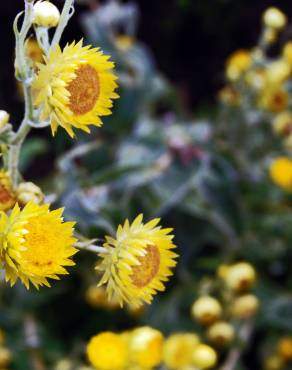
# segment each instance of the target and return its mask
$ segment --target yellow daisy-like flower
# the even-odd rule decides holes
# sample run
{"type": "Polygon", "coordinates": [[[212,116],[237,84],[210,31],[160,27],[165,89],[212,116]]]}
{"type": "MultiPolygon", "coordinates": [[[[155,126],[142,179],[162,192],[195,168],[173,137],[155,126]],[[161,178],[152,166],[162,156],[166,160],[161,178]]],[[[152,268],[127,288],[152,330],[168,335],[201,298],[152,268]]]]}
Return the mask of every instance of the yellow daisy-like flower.
{"type": "Polygon", "coordinates": [[[59,126],[63,127],[71,137],[74,137],[73,128],[81,129],[86,132],[90,132],[88,125],[101,126],[102,124],[100,117],[111,114],[112,100],[119,97],[114,91],[117,86],[116,81],[117,77],[113,73],[114,63],[110,61],[108,56],[103,55],[99,49],[88,46],[84,47],[81,41],[66,46],[63,51],[58,45],[52,49],[47,57],[44,57],[45,64],[38,64],[39,72],[33,84],[33,88],[36,95],[35,104],[42,107],[41,120],[51,120],[52,133],[54,134],[59,126]]]}
{"type": "Polygon", "coordinates": [[[16,202],[16,198],[12,188],[12,184],[10,176],[3,170],[0,170],[0,211],[6,211],[10,209],[14,206],[16,202]]]}
{"type": "Polygon", "coordinates": [[[143,222],[143,215],[139,215],[131,225],[127,219],[123,226],[119,225],[115,239],[111,237],[107,236],[104,246],[108,252],[101,255],[102,261],[96,268],[103,273],[99,286],[103,284],[107,284],[107,291],[110,299],[114,296],[118,298],[122,307],[123,302],[131,303],[134,306],[139,306],[144,302],[151,303],[153,296],[156,292],[165,290],[164,282],[168,281],[168,277],[172,275],[171,268],[177,264],[174,259],[178,256],[171,250],[176,246],[172,243],[173,235],[168,234],[173,230],[169,228],[165,229],[158,225],[160,219],[155,219],[145,224],[143,222]]]}
{"type": "Polygon", "coordinates": [[[33,203],[29,203],[21,210],[17,203],[9,216],[2,212],[0,220],[0,262],[5,272],[6,281],[10,281],[11,285],[15,284],[18,277],[28,289],[30,282],[37,288],[43,285],[50,286],[48,278],[55,279],[59,279],[58,275],[67,274],[65,267],[75,265],[71,258],[77,251],[73,246],[76,240],[73,236],[73,230],[74,222],[63,222],[62,215],[63,209],[49,211],[49,205],[37,205],[33,203]]]}
{"type": "Polygon", "coordinates": [[[274,183],[281,187],[283,189],[291,193],[292,189],[292,160],[286,157],[279,157],[273,161],[270,167],[270,176],[274,183]]]}
{"type": "Polygon", "coordinates": [[[89,362],[93,365],[95,369],[100,370],[121,370],[125,369],[128,361],[128,344],[126,339],[121,335],[110,332],[104,332],[92,337],[87,346],[87,355],[89,362]]]}

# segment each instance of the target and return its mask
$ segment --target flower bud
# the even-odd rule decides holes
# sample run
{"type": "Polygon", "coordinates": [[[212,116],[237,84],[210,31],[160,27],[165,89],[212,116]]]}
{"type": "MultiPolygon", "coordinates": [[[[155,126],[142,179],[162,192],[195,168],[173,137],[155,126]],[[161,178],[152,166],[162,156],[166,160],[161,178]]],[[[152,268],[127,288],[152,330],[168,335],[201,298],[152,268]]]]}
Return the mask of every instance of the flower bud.
{"type": "Polygon", "coordinates": [[[37,25],[37,26],[51,28],[51,27],[55,27],[58,25],[60,18],[60,13],[58,9],[55,5],[48,1],[39,1],[34,5],[33,10],[33,23],[37,25]]]}
{"type": "Polygon", "coordinates": [[[244,262],[240,262],[233,265],[229,267],[225,277],[224,278],[225,281],[228,287],[235,291],[242,291],[247,290],[253,286],[256,280],[256,273],[253,267],[248,263],[244,262]]]}
{"type": "Polygon", "coordinates": [[[194,350],[193,355],[193,363],[195,367],[204,370],[204,369],[208,369],[215,366],[217,362],[217,355],[214,349],[211,347],[207,345],[203,344],[199,344],[194,350]]]}
{"type": "Polygon", "coordinates": [[[213,324],[209,329],[207,333],[207,335],[210,341],[216,345],[221,347],[227,345],[228,345],[233,341],[235,336],[235,332],[233,326],[227,322],[223,321],[221,321],[213,324]]]}
{"type": "Polygon", "coordinates": [[[11,352],[7,349],[2,347],[0,349],[0,367],[3,368],[7,367],[10,363],[12,358],[11,352]]]}
{"type": "Polygon", "coordinates": [[[284,360],[288,361],[291,361],[292,359],[292,339],[291,335],[289,338],[288,336],[286,337],[281,338],[278,344],[277,351],[278,349],[278,353],[284,360]]]}
{"type": "Polygon", "coordinates": [[[287,18],[285,14],[277,8],[275,7],[270,7],[264,12],[263,17],[263,22],[265,26],[278,30],[280,30],[284,28],[287,22],[287,18]]]}
{"type": "Polygon", "coordinates": [[[222,310],[221,306],[217,299],[214,298],[210,296],[203,296],[194,302],[194,303],[191,309],[192,316],[199,322],[203,324],[211,324],[214,322],[221,316],[222,310]]]}
{"type": "Polygon", "coordinates": [[[40,204],[42,203],[44,199],[44,195],[39,187],[34,184],[35,183],[29,182],[23,182],[25,183],[20,183],[16,191],[16,195],[17,199],[21,205],[25,205],[30,202],[32,202],[36,204],[40,204]]]}
{"type": "Polygon", "coordinates": [[[10,117],[10,116],[6,111],[2,110],[0,110],[0,128],[4,127],[9,121],[10,117]]]}
{"type": "Polygon", "coordinates": [[[248,319],[252,317],[256,314],[257,311],[259,306],[259,302],[258,298],[254,295],[250,294],[247,294],[237,298],[234,302],[232,308],[232,315],[237,319],[248,319]]]}

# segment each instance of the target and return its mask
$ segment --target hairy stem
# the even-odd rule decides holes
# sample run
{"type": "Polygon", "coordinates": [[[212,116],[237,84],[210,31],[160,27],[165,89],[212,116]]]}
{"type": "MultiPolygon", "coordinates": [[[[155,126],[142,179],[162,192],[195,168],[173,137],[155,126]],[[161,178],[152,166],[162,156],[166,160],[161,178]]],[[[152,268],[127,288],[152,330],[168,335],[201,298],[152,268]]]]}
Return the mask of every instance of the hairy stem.
{"type": "Polygon", "coordinates": [[[75,247],[81,250],[83,250],[99,254],[102,253],[108,253],[107,249],[100,246],[95,245],[91,244],[89,244],[86,242],[77,242],[75,245],[75,247]]]}
{"type": "Polygon", "coordinates": [[[68,22],[72,15],[73,6],[74,4],[74,0],[66,0],[63,8],[58,26],[56,30],[51,44],[51,48],[52,48],[59,43],[63,32],[68,23],[68,22]]]}

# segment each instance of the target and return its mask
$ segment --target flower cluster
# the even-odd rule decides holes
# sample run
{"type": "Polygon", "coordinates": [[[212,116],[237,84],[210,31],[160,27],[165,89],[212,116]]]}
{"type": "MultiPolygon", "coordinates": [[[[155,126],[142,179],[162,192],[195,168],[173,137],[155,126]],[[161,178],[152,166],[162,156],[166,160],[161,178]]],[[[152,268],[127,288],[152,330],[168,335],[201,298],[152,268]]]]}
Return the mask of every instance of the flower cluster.
{"type": "Polygon", "coordinates": [[[102,332],[91,338],[87,346],[87,356],[90,363],[96,370],[114,370],[143,369],[152,370],[163,363],[168,369],[181,370],[191,368],[202,369],[208,369],[214,367],[217,361],[217,354],[211,347],[205,344],[201,343],[199,336],[193,333],[175,333],[166,338],[157,330],[150,327],[139,327],[129,331],[123,332],[119,334],[111,332],[102,332]]]}

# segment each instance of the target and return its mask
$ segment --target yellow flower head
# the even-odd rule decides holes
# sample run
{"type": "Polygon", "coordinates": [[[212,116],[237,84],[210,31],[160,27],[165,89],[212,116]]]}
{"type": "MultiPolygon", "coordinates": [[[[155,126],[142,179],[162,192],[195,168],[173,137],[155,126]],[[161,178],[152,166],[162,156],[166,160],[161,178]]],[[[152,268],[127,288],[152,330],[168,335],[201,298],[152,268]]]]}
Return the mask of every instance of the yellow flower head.
{"type": "Polygon", "coordinates": [[[291,71],[291,66],[284,60],[280,59],[272,62],[268,65],[266,72],[266,74],[268,81],[271,85],[279,84],[285,81],[289,78],[291,71]]]}
{"type": "Polygon", "coordinates": [[[227,78],[233,81],[236,80],[241,77],[244,72],[248,70],[251,64],[251,55],[249,51],[245,50],[241,49],[243,50],[238,50],[231,55],[228,59],[226,63],[226,74],[227,78]]]}
{"type": "Polygon", "coordinates": [[[263,17],[263,22],[266,27],[269,27],[276,30],[280,30],[284,28],[287,22],[287,18],[285,14],[282,11],[275,7],[270,7],[264,12],[263,17]]]}
{"type": "Polygon", "coordinates": [[[16,198],[12,188],[11,178],[9,176],[4,170],[0,170],[0,211],[6,211],[10,209],[14,206],[16,202],[16,198]]]}
{"type": "Polygon", "coordinates": [[[289,95],[287,91],[280,85],[272,85],[268,87],[267,87],[260,96],[259,101],[259,106],[264,109],[271,112],[280,112],[287,109],[287,108],[289,104],[289,95]]]}
{"type": "Polygon", "coordinates": [[[196,347],[200,342],[199,338],[196,334],[186,333],[178,333],[172,335],[165,341],[163,351],[163,360],[167,367],[167,368],[177,370],[182,370],[188,367],[191,367],[192,363],[193,352],[196,347]]]}
{"type": "Polygon", "coordinates": [[[270,176],[274,183],[281,187],[283,189],[290,192],[292,191],[292,160],[286,157],[279,157],[273,161],[270,167],[270,176]]]}
{"type": "Polygon", "coordinates": [[[110,299],[114,296],[118,298],[122,307],[123,302],[131,303],[134,306],[140,306],[143,302],[150,303],[156,291],[165,291],[164,283],[172,273],[170,269],[176,265],[174,258],[178,256],[171,251],[175,246],[172,241],[174,235],[168,235],[173,229],[162,229],[158,224],[161,219],[155,219],[145,224],[143,222],[143,215],[139,215],[131,225],[127,219],[124,224],[119,226],[115,238],[107,236],[104,246],[107,250],[107,253],[102,254],[102,261],[97,267],[103,274],[99,285],[107,284],[107,291],[110,299]]]}
{"type": "Polygon", "coordinates": [[[157,330],[150,327],[140,327],[132,331],[129,338],[129,344],[130,362],[137,366],[139,366],[142,368],[150,369],[159,365],[162,359],[163,343],[163,335],[157,330]]]}
{"type": "Polygon", "coordinates": [[[102,123],[100,117],[111,114],[112,100],[119,97],[114,91],[117,86],[115,81],[117,78],[112,71],[114,64],[108,60],[108,56],[103,55],[99,49],[82,46],[82,41],[78,42],[80,43],[67,45],[62,52],[58,45],[50,51],[48,56],[44,58],[45,64],[38,64],[39,72],[33,84],[33,88],[36,95],[35,104],[42,106],[41,120],[50,120],[53,134],[57,131],[58,126],[62,126],[72,138],[74,136],[73,128],[81,129],[86,132],[90,132],[88,125],[101,126],[102,123]]]}
{"type": "Polygon", "coordinates": [[[49,211],[49,205],[37,205],[33,203],[28,203],[22,210],[16,205],[9,216],[2,212],[0,222],[0,235],[1,239],[0,250],[0,261],[5,271],[5,275],[6,281],[10,281],[13,286],[19,277],[28,289],[30,281],[37,288],[43,285],[50,286],[47,278],[59,279],[57,275],[68,273],[64,267],[75,265],[71,258],[77,251],[73,246],[76,241],[73,237],[73,230],[74,222],[63,222],[62,215],[63,209],[49,211]]]}
{"type": "Polygon", "coordinates": [[[128,361],[128,349],[127,340],[121,335],[109,332],[104,332],[92,337],[87,346],[87,355],[90,363],[98,370],[121,370],[125,369],[128,361]]]}

